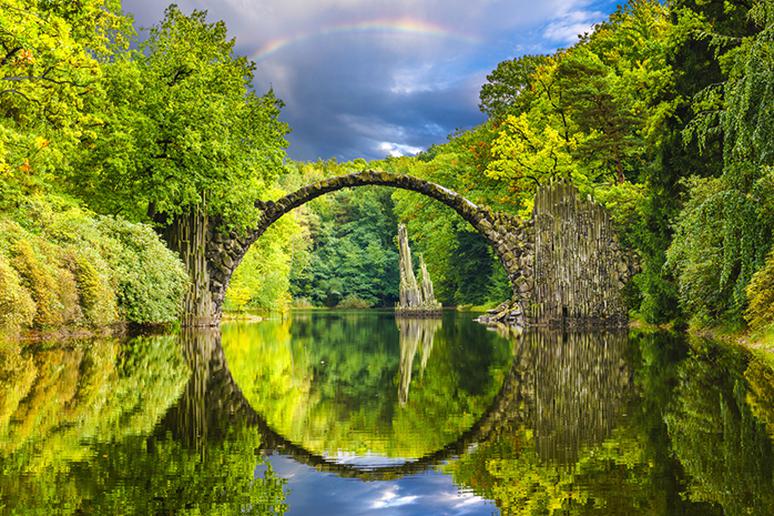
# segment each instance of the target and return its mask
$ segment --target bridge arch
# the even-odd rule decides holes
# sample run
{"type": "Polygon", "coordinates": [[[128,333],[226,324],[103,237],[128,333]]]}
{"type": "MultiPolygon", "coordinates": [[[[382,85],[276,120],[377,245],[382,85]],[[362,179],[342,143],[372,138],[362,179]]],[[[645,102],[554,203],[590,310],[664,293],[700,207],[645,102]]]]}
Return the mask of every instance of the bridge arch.
{"type": "Polygon", "coordinates": [[[494,212],[487,207],[475,204],[460,194],[438,184],[408,175],[367,170],[346,175],[331,177],[303,187],[275,201],[256,201],[254,205],[262,211],[255,227],[245,234],[233,233],[226,235],[213,231],[208,240],[206,249],[209,289],[214,310],[211,325],[216,325],[220,319],[222,307],[231,276],[252,244],[275,222],[284,215],[322,195],[346,188],[377,185],[413,191],[437,200],[451,208],[479,232],[492,247],[503,265],[511,283],[515,302],[519,301],[527,292],[524,286],[530,284],[522,278],[524,270],[532,266],[520,257],[530,248],[532,240],[529,236],[530,221],[525,221],[507,214],[494,212]]]}

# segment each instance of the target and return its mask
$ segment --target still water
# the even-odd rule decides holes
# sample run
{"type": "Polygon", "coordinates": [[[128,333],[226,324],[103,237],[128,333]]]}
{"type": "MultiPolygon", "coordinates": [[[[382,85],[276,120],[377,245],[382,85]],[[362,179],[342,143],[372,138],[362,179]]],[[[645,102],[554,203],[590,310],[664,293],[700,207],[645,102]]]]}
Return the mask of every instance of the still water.
{"type": "Polygon", "coordinates": [[[630,332],[565,333],[537,331],[517,336],[491,331],[473,322],[471,314],[445,314],[443,319],[397,320],[389,313],[306,312],[283,320],[224,324],[219,331],[29,345],[9,342],[0,346],[0,514],[537,514],[774,514],[774,370],[735,348],[669,334],[630,332]]]}

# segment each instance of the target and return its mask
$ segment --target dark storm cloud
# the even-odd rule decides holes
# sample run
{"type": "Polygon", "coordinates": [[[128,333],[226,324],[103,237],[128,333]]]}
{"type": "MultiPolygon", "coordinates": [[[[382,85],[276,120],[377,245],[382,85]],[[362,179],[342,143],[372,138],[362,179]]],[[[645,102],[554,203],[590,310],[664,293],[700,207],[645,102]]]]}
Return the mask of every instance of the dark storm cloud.
{"type": "MultiPolygon", "coordinates": [[[[526,53],[546,52],[569,44],[610,10],[610,2],[570,1],[486,0],[477,2],[446,0],[318,0],[250,1],[246,0],[202,1],[188,0],[177,3],[185,13],[195,9],[207,9],[211,20],[224,19],[237,42],[237,53],[252,57],[258,63],[254,84],[259,92],[271,87],[286,104],[281,117],[291,125],[289,156],[305,160],[334,157],[343,161],[357,157],[379,158],[389,154],[409,154],[445,140],[449,132],[474,126],[484,120],[478,109],[478,91],[487,74],[500,61],[526,53]]],[[[124,0],[124,8],[135,15],[136,26],[150,26],[163,16],[163,5],[147,0],[124,0]]]]}

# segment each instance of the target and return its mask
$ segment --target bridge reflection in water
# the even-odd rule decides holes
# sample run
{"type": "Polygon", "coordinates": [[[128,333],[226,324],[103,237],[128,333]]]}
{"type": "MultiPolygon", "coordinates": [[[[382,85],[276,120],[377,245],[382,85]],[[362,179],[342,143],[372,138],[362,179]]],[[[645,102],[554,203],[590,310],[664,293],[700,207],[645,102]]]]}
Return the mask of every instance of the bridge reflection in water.
{"type": "MultiPolygon", "coordinates": [[[[530,428],[534,433],[537,454],[543,459],[559,463],[570,463],[576,460],[578,449],[601,442],[609,435],[633,394],[631,373],[626,360],[628,337],[625,331],[584,333],[541,330],[512,336],[513,360],[498,392],[484,413],[454,440],[431,452],[404,462],[377,467],[338,462],[317,451],[310,450],[282,435],[253,408],[232,376],[227,365],[219,330],[186,330],[180,335],[185,357],[192,372],[182,396],[168,412],[159,428],[194,446],[222,438],[236,427],[247,426],[259,429],[262,436],[260,448],[264,453],[282,453],[321,471],[369,480],[396,478],[426,470],[464,453],[473,446],[502,437],[518,428],[530,428]]],[[[398,383],[398,398],[401,405],[407,404],[416,354],[420,354],[419,375],[425,370],[433,348],[433,340],[441,325],[440,320],[401,320],[400,324],[400,363],[398,383]]]]}
{"type": "Polygon", "coordinates": [[[15,514],[154,514],[247,512],[318,511],[321,498],[328,496],[329,506],[367,507],[378,493],[425,496],[414,513],[428,514],[442,496],[459,503],[458,495],[492,501],[504,514],[541,513],[551,506],[570,514],[602,511],[607,514],[770,514],[774,503],[774,395],[771,366],[737,348],[672,334],[531,332],[503,340],[467,320],[447,314],[439,327],[423,323],[400,334],[392,316],[373,314],[350,316],[317,314],[290,324],[261,323],[241,332],[225,325],[222,330],[128,339],[97,338],[75,343],[0,346],[0,512],[15,514]],[[312,440],[276,415],[288,414],[316,437],[312,440]],[[412,447],[396,438],[414,432],[424,445],[412,447]],[[370,450],[388,457],[386,461],[357,460],[370,450]],[[376,485],[351,479],[391,481],[376,485]],[[378,448],[388,430],[390,445],[378,448]],[[343,458],[327,451],[341,450],[349,454],[343,458]],[[444,417],[450,412],[463,414],[459,419],[444,417]],[[335,440],[316,438],[338,432],[335,440]],[[383,433],[369,440],[363,432],[383,433]]]}

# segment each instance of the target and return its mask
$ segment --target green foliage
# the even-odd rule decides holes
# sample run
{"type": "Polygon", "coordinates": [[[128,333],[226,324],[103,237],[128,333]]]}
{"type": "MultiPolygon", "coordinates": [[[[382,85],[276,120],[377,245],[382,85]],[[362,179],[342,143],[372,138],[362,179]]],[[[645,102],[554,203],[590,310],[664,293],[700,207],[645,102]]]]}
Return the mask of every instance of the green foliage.
{"type": "Polygon", "coordinates": [[[687,139],[697,138],[700,148],[706,148],[710,140],[721,135],[723,144],[723,171],[719,180],[691,181],[688,203],[677,220],[675,237],[669,251],[669,259],[676,268],[680,285],[680,300],[686,310],[697,315],[701,323],[715,319],[735,323],[740,322],[747,302],[746,289],[755,271],[763,266],[766,254],[771,247],[774,230],[774,121],[772,102],[771,70],[773,66],[771,12],[765,1],[755,1],[747,13],[753,29],[745,29],[739,38],[728,38],[728,34],[716,33],[711,23],[702,34],[713,47],[726,81],[718,85],[707,86],[697,97],[693,106],[696,116],[683,132],[687,139]],[[711,300],[701,300],[701,296],[712,296],[711,300]]]}
{"type": "Polygon", "coordinates": [[[0,272],[0,298],[14,305],[3,311],[2,329],[9,331],[32,327],[50,328],[62,325],[101,326],[120,321],[143,323],[166,323],[176,320],[187,278],[179,261],[160,241],[157,235],[148,227],[112,218],[98,217],[65,199],[50,196],[45,199],[36,197],[21,205],[17,212],[0,217],[0,272]]]}
{"type": "MultiPolygon", "coordinates": [[[[295,257],[305,251],[307,235],[304,229],[299,223],[297,215],[295,213],[286,215],[272,225],[250,248],[232,276],[226,295],[224,308],[229,311],[243,312],[250,309],[268,312],[284,312],[288,310],[291,302],[290,285],[292,270],[292,263],[295,257]]],[[[278,197],[283,191],[277,190],[275,193],[278,197]]]]}
{"type": "MultiPolygon", "coordinates": [[[[557,397],[548,405],[535,404],[532,419],[501,427],[496,435],[444,467],[459,484],[471,488],[478,495],[494,499],[503,514],[761,514],[770,512],[774,474],[772,470],[772,441],[766,431],[773,420],[770,382],[772,369],[730,347],[708,343],[694,343],[690,352],[683,336],[661,332],[651,334],[630,334],[625,367],[630,368],[635,387],[629,391],[632,398],[625,405],[626,415],[613,423],[605,437],[587,443],[573,438],[567,447],[559,445],[556,428],[543,428],[539,423],[542,414],[554,412],[568,414],[558,434],[577,424],[572,407],[579,387],[565,391],[570,397],[557,397]],[[561,460],[566,447],[575,452],[569,460],[561,460]],[[541,439],[554,445],[547,448],[539,445],[541,439]]],[[[543,375],[538,390],[551,389],[543,375]]],[[[536,372],[546,368],[545,362],[536,362],[536,372]]],[[[604,420],[611,424],[611,414],[606,412],[604,420]]]]}
{"type": "Polygon", "coordinates": [[[19,240],[12,251],[15,267],[19,273],[25,285],[31,293],[36,307],[36,311],[33,322],[38,327],[51,327],[76,322],[81,317],[74,277],[70,271],[63,267],[55,253],[59,250],[42,242],[38,249],[34,249],[30,242],[26,240],[19,240]]]}
{"type": "Polygon", "coordinates": [[[181,395],[189,375],[176,337],[155,336],[120,342],[114,338],[78,342],[76,346],[54,346],[34,351],[16,346],[0,347],[0,388],[11,396],[0,396],[0,503],[5,511],[15,514],[147,514],[164,513],[187,514],[276,514],[284,512],[283,482],[269,469],[262,477],[254,478],[255,467],[262,460],[253,453],[262,438],[256,430],[233,429],[223,441],[207,443],[200,449],[191,448],[162,431],[155,433],[164,415],[181,395]]]}
{"type": "Polygon", "coordinates": [[[32,324],[36,306],[28,290],[22,286],[20,277],[16,270],[10,265],[4,256],[0,253],[0,332],[13,332],[32,324]]]}
{"type": "Polygon", "coordinates": [[[182,298],[188,283],[188,278],[179,260],[164,245],[149,226],[134,224],[118,218],[105,217],[98,220],[98,228],[104,234],[109,235],[117,245],[106,248],[107,260],[113,268],[116,293],[122,317],[129,321],[137,323],[171,323],[178,319],[182,298]]]}
{"type": "MultiPolygon", "coordinates": [[[[495,304],[510,297],[510,288],[501,265],[484,239],[451,208],[414,192],[396,191],[393,195],[396,215],[407,225],[415,254],[422,254],[434,284],[436,297],[444,304],[495,304]]],[[[472,131],[460,134],[446,144],[434,147],[427,154],[416,159],[404,158],[387,160],[384,164],[385,168],[394,172],[409,174],[441,184],[464,195],[473,202],[488,205],[496,209],[513,212],[524,206],[524,197],[482,174],[490,156],[492,130],[488,124],[472,131]]]]}
{"type": "Polygon", "coordinates": [[[209,514],[238,515],[280,515],[287,510],[283,490],[285,480],[277,477],[269,465],[263,476],[255,477],[256,466],[266,464],[255,452],[260,443],[260,433],[254,429],[236,429],[222,442],[209,443],[201,450],[192,449],[167,436],[151,438],[151,446],[146,445],[147,437],[130,437],[118,446],[103,442],[94,447],[95,454],[103,459],[90,462],[82,467],[77,487],[87,492],[79,505],[82,511],[100,514],[123,514],[140,515],[165,513],[191,515],[209,514]]]}
{"type": "Polygon", "coordinates": [[[265,187],[281,172],[287,126],[277,120],[280,104],[271,91],[260,97],[250,88],[255,64],[234,54],[235,41],[228,39],[224,22],[208,23],[205,11],[196,11],[186,17],[176,5],[167,8],[163,21],[151,28],[148,39],[138,43],[138,49],[120,53],[102,67],[107,98],[98,107],[106,123],[99,128],[82,157],[81,166],[71,175],[72,189],[101,211],[124,214],[130,218],[141,220],[148,217],[164,225],[195,208],[205,208],[208,215],[218,215],[226,225],[243,225],[255,219],[256,211],[253,204],[265,187]]]}
{"type": "Polygon", "coordinates": [[[337,308],[344,309],[365,309],[371,307],[371,303],[354,295],[350,294],[342,299],[336,306],[337,308]]]}
{"type": "Polygon", "coordinates": [[[666,62],[667,45],[666,36],[670,28],[666,9],[657,2],[634,1],[621,8],[589,36],[573,47],[542,60],[531,72],[521,88],[530,93],[525,102],[515,104],[506,117],[492,148],[494,159],[488,167],[490,175],[513,184],[514,188],[529,193],[538,185],[557,177],[571,178],[582,188],[595,183],[607,184],[638,180],[639,170],[650,152],[644,142],[655,143],[664,121],[675,109],[675,102],[667,95],[673,85],[673,72],[666,62]]]}
{"type": "MultiPolygon", "coordinates": [[[[223,326],[223,345],[232,375],[253,408],[281,435],[315,453],[369,452],[391,457],[416,458],[435,451],[456,439],[482,415],[501,384],[511,355],[509,343],[469,319],[449,321],[430,338],[429,347],[418,351],[416,342],[405,342],[393,318],[366,312],[313,312],[305,314],[297,313],[287,320],[269,320],[256,324],[229,324],[223,326]],[[402,366],[413,370],[407,402],[401,405],[398,392],[402,366]],[[413,361],[401,365],[401,358],[408,353],[414,355],[413,361]],[[415,345],[413,353],[406,348],[415,345]]],[[[424,326],[440,321],[415,320],[409,322],[424,326]]]]}
{"type": "Polygon", "coordinates": [[[751,280],[746,289],[747,297],[749,300],[749,305],[745,313],[745,317],[752,328],[757,329],[762,328],[770,324],[774,324],[774,250],[771,250],[762,268],[753,275],[751,280]]]}
{"type": "Polygon", "coordinates": [[[109,280],[104,270],[98,270],[94,263],[99,263],[99,256],[85,250],[81,254],[77,254],[72,257],[74,272],[78,286],[81,309],[88,323],[93,326],[101,326],[111,323],[116,319],[117,309],[117,303],[116,296],[111,287],[109,280]],[[86,258],[87,253],[93,255],[86,258]]]}
{"type": "Polygon", "coordinates": [[[0,77],[4,86],[0,91],[0,207],[8,207],[31,192],[50,191],[52,183],[58,182],[62,168],[67,168],[82,139],[93,132],[93,126],[100,122],[89,105],[102,94],[101,82],[102,70],[99,61],[113,49],[124,45],[131,30],[131,20],[121,15],[119,0],[84,0],[74,8],[67,2],[59,1],[39,2],[28,0],[6,0],[0,10],[0,77]]]}
{"type": "Polygon", "coordinates": [[[705,323],[715,320],[738,322],[746,302],[745,289],[754,272],[761,264],[770,239],[769,225],[759,219],[758,212],[764,199],[744,195],[732,188],[728,188],[727,183],[723,178],[710,179],[693,179],[690,184],[690,197],[678,219],[675,229],[675,236],[668,252],[668,265],[674,269],[680,285],[680,300],[686,311],[696,318],[696,322],[705,323]]]}
{"type": "Polygon", "coordinates": [[[534,98],[533,78],[538,66],[545,64],[548,60],[546,56],[534,55],[527,55],[499,63],[494,71],[487,75],[487,81],[482,87],[480,94],[480,109],[492,118],[499,119],[508,113],[526,111],[528,107],[534,98]]]}
{"type": "MultiPolygon", "coordinates": [[[[767,508],[774,506],[774,478],[772,445],[763,422],[756,419],[745,399],[746,384],[742,376],[746,360],[740,351],[722,348],[711,343],[695,342],[696,352],[681,364],[675,401],[665,416],[675,455],[690,477],[684,493],[690,500],[712,502],[721,506],[726,514],[767,514],[767,508]]],[[[771,418],[771,406],[765,412],[771,418]]]]}
{"type": "Polygon", "coordinates": [[[90,341],[79,341],[77,346],[69,348],[54,346],[34,352],[14,346],[3,349],[0,355],[0,368],[9,375],[3,377],[14,396],[7,401],[0,416],[0,458],[15,456],[14,462],[3,461],[5,466],[20,475],[42,471],[66,471],[66,461],[79,460],[89,456],[89,445],[83,438],[105,441],[149,432],[173,401],[180,395],[186,379],[186,371],[174,338],[137,338],[121,348],[116,339],[94,339],[90,341]]]}
{"type": "Polygon", "coordinates": [[[291,247],[298,228],[291,217],[285,217],[263,235],[250,249],[233,275],[227,292],[225,308],[228,310],[243,311],[249,308],[267,311],[284,311],[289,307],[290,299],[289,291],[291,270],[290,266],[293,253],[291,247]]]}
{"type": "MultiPolygon", "coordinates": [[[[299,214],[301,223],[311,240],[307,252],[295,255],[291,281],[291,291],[294,297],[307,299],[317,306],[335,306],[348,297],[355,297],[364,301],[370,306],[392,306],[397,299],[399,282],[397,245],[395,238],[397,231],[397,221],[393,213],[393,204],[390,191],[382,187],[360,187],[355,189],[334,192],[313,201],[299,214]]],[[[303,185],[328,176],[352,172],[360,166],[357,162],[343,164],[329,163],[306,164],[297,171],[303,185]]]]}

